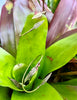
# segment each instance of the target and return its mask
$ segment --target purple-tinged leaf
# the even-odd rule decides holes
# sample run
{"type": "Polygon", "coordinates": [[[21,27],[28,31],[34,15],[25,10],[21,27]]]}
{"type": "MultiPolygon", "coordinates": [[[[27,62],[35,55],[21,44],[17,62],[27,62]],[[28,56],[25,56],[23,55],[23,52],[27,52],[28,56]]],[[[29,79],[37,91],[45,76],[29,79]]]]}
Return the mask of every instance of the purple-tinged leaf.
{"type": "Polygon", "coordinates": [[[29,8],[28,1],[29,0],[14,0],[14,11],[13,12],[14,24],[15,31],[16,39],[17,44],[19,39],[19,34],[21,33],[25,23],[26,18],[28,15],[29,13],[30,15],[31,9],[29,8]]]}
{"type": "Polygon", "coordinates": [[[34,12],[38,12],[43,11],[42,7],[41,6],[38,1],[39,0],[29,0],[29,3],[32,5],[30,6],[31,8],[34,12]]]}
{"type": "Polygon", "coordinates": [[[51,45],[54,40],[56,40],[56,38],[57,38],[62,34],[68,30],[68,28],[71,24],[72,27],[75,22],[77,17],[77,0],[61,0],[54,14],[53,18],[50,23],[47,37],[46,46],[47,47],[51,45]]]}
{"type": "Polygon", "coordinates": [[[45,4],[43,0],[39,0],[40,4],[43,9],[41,10],[43,10],[47,13],[45,14],[47,18],[49,23],[50,23],[51,19],[52,21],[53,14],[46,4],[45,4]],[[44,5],[44,9],[43,7],[44,5]],[[43,3],[44,3],[44,4],[43,5],[43,3]]]}
{"type": "Polygon", "coordinates": [[[55,42],[64,38],[69,36],[73,34],[76,34],[77,33],[77,29],[72,29],[74,30],[68,31],[63,34],[58,38],[53,42],[55,42]]]}
{"type": "Polygon", "coordinates": [[[3,48],[14,56],[15,56],[16,52],[15,41],[14,31],[13,20],[13,3],[11,1],[7,1],[3,7],[2,8],[1,16],[0,23],[1,23],[0,28],[1,40],[1,44],[3,48]]]}
{"type": "Polygon", "coordinates": [[[41,0],[38,1],[40,2],[39,4],[37,0],[29,0],[29,5],[33,12],[34,10],[35,14],[40,13],[42,13],[43,10],[46,11],[46,14],[45,14],[49,22],[50,22],[53,16],[53,14],[50,9],[49,9],[45,3],[44,4],[43,6],[43,1],[41,0]],[[43,7],[44,5],[44,9],[43,7]]]}
{"type": "Polygon", "coordinates": [[[49,8],[48,8],[46,4],[44,4],[44,8],[46,12],[46,16],[48,20],[49,24],[50,23],[52,19],[54,14],[53,14],[49,8]]]}
{"type": "Polygon", "coordinates": [[[30,7],[32,11],[35,11],[35,6],[32,1],[33,0],[29,0],[28,3],[29,3],[29,7],[30,7]]]}
{"type": "MultiPolygon", "coordinates": [[[[50,77],[51,77],[52,73],[49,73],[40,83],[36,83],[39,84],[35,87],[34,85],[35,88],[32,90],[26,90],[23,83],[22,82],[22,87],[24,91],[24,92],[28,93],[32,93],[39,89],[39,88],[47,82],[50,77]]],[[[38,82],[37,80],[36,82],[38,82]]]]}
{"type": "Polygon", "coordinates": [[[14,83],[14,84],[18,89],[22,89],[22,86],[14,79],[8,77],[9,80],[13,83],[14,83]]]}
{"type": "Polygon", "coordinates": [[[42,8],[43,6],[43,1],[41,0],[39,0],[39,2],[41,6],[42,8]]]}
{"type": "MultiPolygon", "coordinates": [[[[40,55],[38,56],[30,63],[25,72],[22,79],[22,84],[24,81],[24,84],[27,80],[31,80],[32,76],[33,77],[36,73],[37,75],[38,69],[40,66],[40,62],[41,62],[43,58],[43,54],[40,59],[37,63],[30,71],[27,75],[25,78],[25,76],[32,63],[37,59],[40,55]]],[[[35,75],[35,77],[36,77],[36,76],[35,75]]]]}

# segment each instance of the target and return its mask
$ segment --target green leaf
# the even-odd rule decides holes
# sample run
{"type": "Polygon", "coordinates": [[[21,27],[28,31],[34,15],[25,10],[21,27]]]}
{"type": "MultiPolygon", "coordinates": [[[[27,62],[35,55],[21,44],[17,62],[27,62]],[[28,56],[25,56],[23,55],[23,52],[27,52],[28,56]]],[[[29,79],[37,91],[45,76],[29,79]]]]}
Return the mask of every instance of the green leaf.
{"type": "MultiPolygon", "coordinates": [[[[48,23],[46,17],[44,15],[40,18],[36,19],[32,19],[32,18],[34,14],[33,13],[29,15],[28,16],[26,20],[25,25],[21,34],[21,37],[20,38],[18,47],[17,52],[16,62],[17,64],[22,63],[26,64],[25,65],[25,68],[27,68],[31,61],[37,57],[39,55],[44,55],[45,54],[45,50],[46,38],[48,27],[48,23]],[[38,22],[40,21],[45,21],[39,26],[40,25],[36,25],[38,26],[40,27],[38,27],[35,29],[33,29],[33,26],[38,22]],[[26,33],[27,32],[29,32],[23,36],[22,34],[26,33]],[[30,31],[30,32],[28,31],[32,29],[32,31],[30,31]]],[[[36,63],[35,64],[36,66],[36,63]]]]}
{"type": "Polygon", "coordinates": [[[25,68],[25,64],[21,63],[16,65],[15,65],[12,72],[13,73],[13,77],[16,81],[20,82],[24,73],[25,68]]]}
{"type": "Polygon", "coordinates": [[[1,87],[0,88],[0,100],[11,100],[9,92],[10,92],[10,89],[9,88],[1,87]]]}
{"type": "Polygon", "coordinates": [[[43,69],[41,73],[41,77],[43,77],[49,73],[60,68],[70,61],[77,53],[77,33],[75,34],[74,34],[68,37],[61,40],[60,40],[49,47],[46,51],[44,65],[43,69]],[[52,61],[50,60],[53,59],[52,61]]]}
{"type": "Polygon", "coordinates": [[[48,0],[48,5],[51,9],[53,13],[54,13],[60,1],[61,0],[48,0]]]}
{"type": "Polygon", "coordinates": [[[21,99],[26,100],[37,100],[35,99],[40,100],[64,100],[62,98],[58,93],[53,87],[46,83],[46,84],[42,86],[36,91],[32,93],[28,93],[30,94],[26,93],[18,92],[14,91],[12,95],[12,99],[10,100],[23,100],[21,99]]]}
{"type": "Polygon", "coordinates": [[[12,71],[13,67],[15,64],[15,58],[7,52],[1,48],[0,49],[0,86],[9,87],[13,89],[17,90],[17,89],[14,84],[10,81],[8,77],[12,78],[12,71]]]}
{"type": "Polygon", "coordinates": [[[17,43],[16,47],[18,45],[19,37],[20,32],[21,33],[25,23],[24,23],[26,19],[27,16],[31,13],[31,9],[29,7],[28,1],[29,2],[28,0],[23,1],[25,0],[12,0],[14,1],[13,14],[13,20],[15,32],[16,40],[16,45],[17,43]]]}
{"type": "Polygon", "coordinates": [[[75,79],[74,79],[67,81],[58,83],[56,84],[67,85],[77,86],[77,78],[75,79]]]}
{"type": "Polygon", "coordinates": [[[64,100],[77,100],[77,86],[66,85],[62,85],[60,84],[58,85],[53,85],[58,92],[63,96],[64,100]]]}
{"type": "MultiPolygon", "coordinates": [[[[31,81],[31,83],[30,83],[28,88],[24,87],[23,83],[22,82],[23,87],[22,85],[23,90],[27,93],[31,93],[37,90],[38,89],[47,82],[50,77],[52,73],[50,73],[50,74],[46,76],[43,80],[36,79],[32,87],[31,87],[33,79],[31,81]],[[27,91],[27,89],[30,87],[32,90],[27,91]]],[[[35,76],[35,78],[36,78],[36,77],[35,76]]]]}
{"type": "Polygon", "coordinates": [[[54,13],[60,1],[61,0],[51,0],[51,9],[53,13],[54,13]]]}
{"type": "Polygon", "coordinates": [[[73,58],[77,59],[77,55],[73,58]]]}

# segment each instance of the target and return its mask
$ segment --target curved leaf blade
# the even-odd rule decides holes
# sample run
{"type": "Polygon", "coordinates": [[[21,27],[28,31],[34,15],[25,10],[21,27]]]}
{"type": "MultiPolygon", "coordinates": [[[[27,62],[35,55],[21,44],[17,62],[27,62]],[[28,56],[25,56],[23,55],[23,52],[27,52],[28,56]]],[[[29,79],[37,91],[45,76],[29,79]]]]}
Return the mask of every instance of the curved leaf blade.
{"type": "Polygon", "coordinates": [[[14,3],[13,14],[14,26],[16,39],[16,43],[18,44],[19,39],[19,35],[22,31],[25,23],[24,23],[26,19],[26,18],[31,12],[31,10],[28,5],[28,0],[14,0],[14,3]]]}
{"type": "Polygon", "coordinates": [[[40,100],[40,99],[43,100],[53,100],[51,99],[56,100],[64,100],[62,98],[53,87],[46,83],[46,84],[41,87],[36,91],[32,93],[28,94],[29,93],[23,93],[14,91],[12,95],[12,99],[10,100],[22,100],[23,97],[23,100],[37,100],[35,99],[40,100]]]}
{"type": "Polygon", "coordinates": [[[7,52],[1,48],[0,49],[0,86],[7,87],[9,87],[13,89],[18,90],[16,86],[15,88],[15,85],[10,81],[8,77],[12,78],[12,70],[15,64],[15,60],[13,56],[12,56],[7,52]]]}
{"type": "MultiPolygon", "coordinates": [[[[46,38],[48,26],[47,20],[45,16],[43,16],[39,19],[32,19],[32,18],[34,14],[30,14],[27,18],[27,20],[26,20],[24,28],[21,35],[17,51],[16,63],[18,64],[19,63],[25,63],[25,68],[27,68],[31,61],[34,59],[39,55],[44,55],[45,53],[45,48],[46,38]],[[40,21],[41,21],[44,20],[44,22],[37,28],[31,31],[30,32],[23,36],[22,35],[27,32],[31,29],[33,28],[34,24],[40,21]]],[[[36,63],[35,64],[36,66],[36,63]]]]}
{"type": "Polygon", "coordinates": [[[60,35],[64,33],[68,30],[69,30],[69,27],[72,27],[75,23],[77,19],[77,8],[76,4],[77,6],[77,1],[75,0],[61,0],[54,14],[53,18],[50,23],[48,32],[47,37],[46,43],[46,47],[49,47],[60,35]]]}
{"type": "Polygon", "coordinates": [[[62,84],[58,85],[53,85],[56,90],[60,93],[64,100],[77,100],[77,86],[64,85],[60,85],[62,84]]]}
{"type": "Polygon", "coordinates": [[[57,84],[66,85],[77,86],[77,78],[67,81],[63,82],[59,82],[61,83],[58,82],[57,84]]]}
{"type": "Polygon", "coordinates": [[[41,73],[41,78],[43,75],[43,77],[49,73],[60,68],[70,61],[77,53],[77,33],[75,34],[74,34],[57,42],[55,43],[46,50],[45,59],[42,72],[41,73]],[[52,58],[52,62],[51,59],[50,58],[52,58]]]}
{"type": "Polygon", "coordinates": [[[53,42],[57,42],[57,41],[69,36],[75,33],[77,33],[77,28],[75,29],[74,29],[70,31],[68,31],[63,34],[58,38],[53,42]]]}

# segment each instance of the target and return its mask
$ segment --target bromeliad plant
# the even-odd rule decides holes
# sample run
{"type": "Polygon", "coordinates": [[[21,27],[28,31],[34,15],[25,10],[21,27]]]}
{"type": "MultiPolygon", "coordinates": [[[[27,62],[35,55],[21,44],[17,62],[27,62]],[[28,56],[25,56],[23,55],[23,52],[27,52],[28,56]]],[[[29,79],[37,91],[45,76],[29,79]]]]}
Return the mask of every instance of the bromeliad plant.
{"type": "MultiPolygon", "coordinates": [[[[77,15],[77,9],[76,4],[77,6],[77,1],[75,0],[61,0],[54,14],[54,16],[48,8],[47,5],[40,0],[40,5],[37,0],[12,0],[7,0],[6,4],[3,6],[1,15],[0,24],[0,37],[1,41],[0,54],[0,87],[1,85],[0,93],[1,91],[0,96],[1,100],[10,100],[10,99],[7,92],[4,93],[4,91],[12,91],[7,88],[1,88],[4,87],[8,87],[12,89],[13,90],[11,98],[11,100],[39,100],[52,100],[50,99],[57,100],[63,100],[62,96],[50,85],[46,83],[50,77],[52,72],[60,68],[71,60],[77,53],[77,29],[75,29],[71,31],[65,32],[72,26],[73,26],[76,21],[77,15]],[[47,17],[49,20],[49,18],[48,14],[53,15],[52,20],[50,18],[49,22],[49,26],[48,24],[47,17]],[[31,13],[31,12],[35,12],[36,13],[31,13]],[[42,14],[45,12],[45,15],[42,14]],[[7,96],[7,99],[4,97],[7,96]],[[46,10],[43,12],[41,11],[46,10]]],[[[52,85],[56,88],[58,86],[54,85],[52,85]]]]}

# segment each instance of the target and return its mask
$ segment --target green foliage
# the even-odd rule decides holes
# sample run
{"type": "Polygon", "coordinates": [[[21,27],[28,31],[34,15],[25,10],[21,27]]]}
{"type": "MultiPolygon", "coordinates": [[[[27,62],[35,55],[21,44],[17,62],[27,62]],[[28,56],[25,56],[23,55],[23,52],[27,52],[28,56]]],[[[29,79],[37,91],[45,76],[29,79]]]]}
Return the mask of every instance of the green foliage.
{"type": "Polygon", "coordinates": [[[46,51],[45,55],[45,59],[42,72],[41,77],[43,77],[49,73],[60,68],[71,60],[77,53],[77,34],[74,34],[70,36],[61,40],[60,40],[49,47],[46,51]],[[52,62],[49,58],[49,57],[53,59],[52,62]]]}
{"type": "Polygon", "coordinates": [[[15,61],[14,57],[7,52],[1,48],[0,49],[0,86],[4,86],[9,87],[13,89],[17,90],[17,89],[14,85],[9,79],[9,77],[12,78],[12,71],[14,64],[15,66],[15,61]]]}
{"type": "Polygon", "coordinates": [[[10,99],[10,95],[9,92],[10,94],[10,89],[9,88],[1,87],[0,88],[0,100],[12,100],[10,99]]]}
{"type": "Polygon", "coordinates": [[[43,24],[38,27],[38,28],[33,30],[25,35],[20,37],[19,43],[17,51],[17,55],[16,60],[17,63],[21,63],[21,62],[26,64],[26,66],[28,66],[30,62],[34,59],[39,55],[44,55],[45,53],[45,48],[46,38],[48,26],[47,24],[47,20],[45,16],[41,16],[43,17],[39,19],[32,19],[32,18],[34,14],[30,14],[27,18],[25,24],[25,25],[21,34],[23,34],[30,30],[33,26],[34,24],[42,20],[44,20],[43,24]]]}
{"type": "Polygon", "coordinates": [[[50,6],[53,13],[54,13],[60,1],[61,0],[51,0],[50,6]]]}
{"type": "MultiPolygon", "coordinates": [[[[74,88],[76,87],[72,87],[68,85],[76,85],[75,82],[77,82],[77,80],[71,80],[71,82],[69,82],[61,83],[61,85],[59,85],[59,83],[53,85],[59,92],[58,94],[58,92],[51,86],[47,83],[44,85],[43,84],[48,81],[47,80],[51,74],[44,79],[40,81],[39,79],[38,81],[39,76],[39,74],[41,78],[45,77],[47,74],[52,72],[55,70],[60,68],[71,60],[77,53],[77,33],[70,36],[61,40],[60,40],[49,47],[50,48],[45,49],[46,43],[46,39],[48,27],[48,23],[46,18],[44,15],[41,17],[37,19],[32,19],[32,18],[34,14],[33,13],[29,15],[28,15],[22,32],[20,36],[19,43],[17,48],[17,52],[16,59],[11,55],[7,52],[1,48],[0,49],[0,86],[10,87],[10,88],[14,89],[11,100],[37,100],[35,99],[40,100],[41,97],[41,100],[52,100],[50,99],[57,100],[61,100],[65,99],[72,100],[76,100],[75,96],[77,95],[77,89],[74,88]],[[21,90],[17,88],[17,85],[20,85],[23,90],[22,91],[24,91],[26,92],[17,92],[20,91],[21,91],[21,90]],[[41,25],[35,24],[38,23],[40,21],[44,21],[41,25]],[[42,61],[39,62],[39,61],[42,55],[43,56],[42,61]],[[73,94],[75,95],[70,98],[70,96],[68,96],[73,94]],[[37,65],[40,64],[39,69],[37,66],[37,65]],[[72,92],[69,92],[69,88],[70,90],[71,88],[72,92]],[[29,83],[27,85],[27,81],[28,79],[29,83]],[[33,30],[34,25],[36,25],[34,29],[33,30]],[[36,90],[34,93],[34,88],[36,90]],[[39,86],[43,85],[42,87],[39,86]],[[68,91],[69,93],[67,96],[68,91]],[[63,99],[61,96],[62,95],[63,97],[63,99]],[[15,85],[13,84],[14,82],[15,84],[15,85]],[[37,70],[36,67],[38,68],[37,70]],[[33,69],[34,67],[35,69],[33,69]],[[41,75],[40,73],[41,71],[41,75]],[[68,86],[66,86],[67,84],[68,86]],[[16,89],[17,91],[15,91],[16,89]],[[33,93],[31,93],[32,91],[33,93]],[[26,35],[23,35],[24,34],[26,35]],[[34,72],[35,71],[37,72],[34,72]]],[[[4,92],[6,93],[4,95],[2,91],[1,96],[5,95],[4,97],[6,96],[8,92],[4,92]]],[[[9,91],[8,89],[4,88],[3,91],[9,91]]],[[[0,100],[5,100],[7,99],[0,97],[3,98],[0,100]]],[[[10,99],[7,96],[8,100],[10,99]]],[[[1,92],[2,90],[2,88],[1,87],[1,92]]]]}
{"type": "Polygon", "coordinates": [[[50,9],[51,7],[52,12],[54,13],[60,1],[61,0],[45,0],[45,1],[47,4],[50,9]]]}
{"type": "Polygon", "coordinates": [[[12,99],[10,100],[23,100],[21,99],[26,100],[37,100],[35,99],[40,100],[63,100],[61,96],[60,97],[60,93],[59,95],[58,93],[53,87],[46,83],[45,85],[41,86],[38,90],[34,92],[29,94],[27,93],[23,93],[14,91],[12,95],[12,99]]]}
{"type": "Polygon", "coordinates": [[[73,58],[77,59],[77,55],[73,58]]]}
{"type": "Polygon", "coordinates": [[[77,86],[77,78],[67,81],[58,83],[56,84],[67,85],[77,86]]]}
{"type": "Polygon", "coordinates": [[[20,64],[15,65],[13,69],[13,73],[12,71],[13,75],[13,77],[19,82],[21,82],[22,77],[24,72],[25,72],[25,64],[20,63],[20,64]]]}
{"type": "Polygon", "coordinates": [[[64,100],[77,100],[77,86],[66,85],[62,85],[60,84],[58,85],[53,85],[58,92],[60,93],[64,100]]]}
{"type": "MultiPolygon", "coordinates": [[[[37,57],[39,55],[44,55],[45,53],[45,47],[47,32],[48,26],[46,17],[43,15],[41,18],[37,19],[32,19],[32,18],[34,14],[30,14],[27,18],[25,24],[25,25],[21,34],[21,35],[25,33],[31,29],[33,29],[31,28],[35,25],[34,24],[40,21],[44,20],[43,24],[38,27],[38,28],[33,30],[25,35],[20,37],[19,43],[17,51],[16,63],[18,64],[21,63],[25,63],[25,68],[27,68],[31,61],[37,57]]],[[[35,63],[31,66],[34,67],[36,65],[37,61],[35,61],[35,63]]],[[[40,65],[40,71],[41,69],[42,65],[41,67],[40,65]]]]}
{"type": "MultiPolygon", "coordinates": [[[[27,20],[26,20],[24,28],[21,34],[23,34],[27,31],[31,29],[34,25],[36,23],[43,20],[44,21],[41,25],[37,25],[39,24],[36,25],[40,27],[37,27],[30,32],[25,35],[20,37],[19,44],[17,49],[17,53],[16,62],[15,60],[11,55],[2,49],[0,49],[1,56],[0,59],[1,64],[0,69],[3,69],[1,70],[0,71],[1,74],[0,79],[0,85],[2,86],[6,86],[16,90],[17,90],[21,91],[16,87],[18,83],[15,81],[21,82],[19,83],[21,83],[22,79],[22,77],[24,74],[24,72],[29,65],[32,61],[34,59],[39,55],[40,55],[40,57],[39,57],[34,61],[30,67],[30,68],[28,72],[27,71],[27,75],[28,73],[30,71],[32,67],[34,67],[37,63],[37,62],[40,58],[42,54],[43,56],[45,53],[45,46],[47,31],[48,28],[46,16],[45,18],[44,14],[41,18],[37,19],[32,19],[32,18],[34,14],[30,14],[27,18],[27,20]],[[17,64],[21,64],[21,63],[25,64],[24,67],[14,66],[17,64]],[[13,80],[11,79],[15,78],[16,80],[17,81],[13,80]],[[30,23],[31,21],[31,25],[30,23]],[[22,70],[23,68],[23,72],[22,70]],[[17,70],[17,74],[16,72],[17,70]],[[13,74],[13,78],[12,76],[13,74]],[[14,85],[13,83],[14,81],[14,85]]],[[[36,77],[34,78],[32,78],[31,83],[29,87],[31,87],[36,77]]]]}

